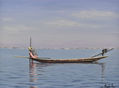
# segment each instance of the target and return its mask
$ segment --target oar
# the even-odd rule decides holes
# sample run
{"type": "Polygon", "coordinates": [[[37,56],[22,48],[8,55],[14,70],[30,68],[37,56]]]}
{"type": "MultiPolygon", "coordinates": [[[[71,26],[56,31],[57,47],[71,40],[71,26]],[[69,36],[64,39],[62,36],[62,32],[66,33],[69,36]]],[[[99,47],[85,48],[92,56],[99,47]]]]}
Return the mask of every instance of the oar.
{"type": "Polygon", "coordinates": [[[112,49],[109,49],[105,52],[103,54],[103,52],[95,55],[91,57],[95,57],[106,53],[114,49],[115,48],[110,48],[112,49]]]}
{"type": "Polygon", "coordinates": [[[27,56],[14,56],[17,58],[30,58],[27,56]]]}
{"type": "MultiPolygon", "coordinates": [[[[15,56],[13,57],[20,58],[28,58],[29,60],[29,56],[15,56]]],[[[39,57],[36,59],[50,59],[52,58],[44,57],[39,57]]]]}

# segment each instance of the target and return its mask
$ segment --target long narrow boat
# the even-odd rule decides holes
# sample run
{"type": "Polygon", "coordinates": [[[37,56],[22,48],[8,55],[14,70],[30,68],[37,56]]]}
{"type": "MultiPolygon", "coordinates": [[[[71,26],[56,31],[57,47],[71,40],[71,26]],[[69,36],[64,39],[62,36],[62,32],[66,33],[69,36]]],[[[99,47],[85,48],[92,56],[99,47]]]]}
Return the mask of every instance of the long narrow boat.
{"type": "Polygon", "coordinates": [[[72,59],[74,58],[70,59],[56,59],[42,58],[30,58],[28,59],[32,59],[32,60],[44,63],[88,63],[97,61],[104,58],[109,57],[107,56],[101,56],[97,57],[94,57],[86,58],[74,59],[76,58],[72,59]]]}
{"type": "MultiPolygon", "coordinates": [[[[110,50],[106,50],[106,52],[103,53],[103,52],[94,56],[87,58],[80,58],[79,60],[79,58],[65,59],[58,59],[44,58],[40,57],[38,58],[30,58],[31,56],[28,57],[29,60],[32,59],[32,60],[44,63],[85,63],[94,62],[107,57],[109,56],[100,56],[98,55],[103,55],[103,54],[108,52],[108,51],[112,50],[111,48],[110,50]]],[[[32,47],[31,44],[32,46],[32,41],[30,36],[30,48],[32,47]]]]}

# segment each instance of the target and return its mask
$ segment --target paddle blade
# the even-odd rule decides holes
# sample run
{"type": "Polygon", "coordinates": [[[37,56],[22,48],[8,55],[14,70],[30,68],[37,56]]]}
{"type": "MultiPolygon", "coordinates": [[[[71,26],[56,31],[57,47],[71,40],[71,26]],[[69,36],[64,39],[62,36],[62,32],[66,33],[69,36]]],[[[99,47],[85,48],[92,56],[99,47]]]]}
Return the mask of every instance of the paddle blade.
{"type": "Polygon", "coordinates": [[[30,58],[27,56],[14,56],[17,58],[30,58]]]}

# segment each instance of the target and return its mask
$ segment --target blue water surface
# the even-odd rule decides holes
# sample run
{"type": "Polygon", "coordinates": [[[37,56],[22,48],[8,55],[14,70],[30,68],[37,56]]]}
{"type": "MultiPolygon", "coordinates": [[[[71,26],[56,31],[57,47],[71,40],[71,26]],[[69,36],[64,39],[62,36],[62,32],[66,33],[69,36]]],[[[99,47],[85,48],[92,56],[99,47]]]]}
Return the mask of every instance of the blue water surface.
{"type": "MultiPolygon", "coordinates": [[[[107,54],[106,55],[110,57],[100,60],[97,64],[95,63],[90,63],[86,64],[76,63],[56,64],[48,64],[36,62],[33,63],[35,64],[29,64],[29,60],[25,58],[17,58],[14,56],[28,56],[28,51],[25,49],[5,49],[1,48],[0,51],[0,88],[107,88],[104,86],[110,86],[110,88],[119,88],[119,50],[117,49],[115,49],[107,54]]],[[[37,50],[40,57],[48,57],[56,59],[60,59],[65,58],[63,59],[72,58],[78,58],[89,57],[98,53],[102,50],[98,49],[79,49],[65,50],[61,49],[57,50],[50,49],[52,50],[43,49],[41,50],[37,50]]]]}

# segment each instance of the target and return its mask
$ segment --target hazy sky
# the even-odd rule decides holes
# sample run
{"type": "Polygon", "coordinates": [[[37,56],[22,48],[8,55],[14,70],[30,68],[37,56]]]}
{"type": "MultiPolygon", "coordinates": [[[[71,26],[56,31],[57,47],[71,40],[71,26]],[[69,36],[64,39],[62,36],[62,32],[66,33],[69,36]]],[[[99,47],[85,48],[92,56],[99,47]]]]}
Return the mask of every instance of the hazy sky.
{"type": "Polygon", "coordinates": [[[37,48],[70,48],[91,47],[119,47],[119,0],[0,0],[0,46],[13,46],[28,47],[29,43],[29,38],[31,35],[33,42],[33,46],[37,48]]]}

